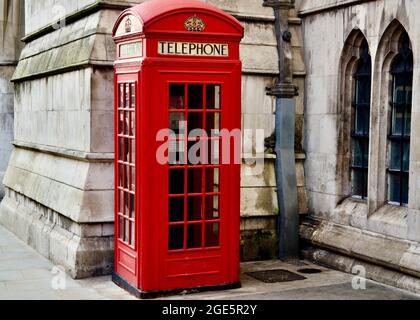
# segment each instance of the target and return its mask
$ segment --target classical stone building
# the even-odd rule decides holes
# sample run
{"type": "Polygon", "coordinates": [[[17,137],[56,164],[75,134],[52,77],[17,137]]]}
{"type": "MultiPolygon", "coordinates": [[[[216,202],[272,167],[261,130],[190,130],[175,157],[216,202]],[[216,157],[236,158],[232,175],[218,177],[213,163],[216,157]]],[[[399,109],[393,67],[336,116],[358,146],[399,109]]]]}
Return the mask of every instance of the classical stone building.
{"type": "MultiPolygon", "coordinates": [[[[55,263],[64,266],[72,276],[77,278],[110,273],[113,266],[114,179],[113,170],[114,148],[113,131],[113,64],[115,57],[115,46],[111,34],[115,21],[122,10],[142,1],[79,1],[25,0],[24,5],[24,47],[13,77],[15,92],[14,106],[15,126],[12,155],[4,180],[6,195],[0,207],[0,222],[22,239],[55,263]]],[[[241,47],[243,63],[243,127],[247,129],[264,129],[264,137],[269,138],[274,130],[274,98],[266,95],[266,88],[272,86],[278,74],[278,62],[273,12],[258,1],[212,1],[208,1],[237,17],[245,25],[246,33],[241,47]]],[[[260,152],[265,159],[263,169],[258,171],[249,159],[258,149],[255,138],[244,145],[244,160],[242,186],[242,255],[244,260],[277,257],[277,216],[276,185],[274,175],[274,158],[269,151],[265,152],[263,143],[260,152]]],[[[300,38],[300,20],[292,10],[290,20],[293,33],[293,46],[298,61],[295,66],[296,83],[304,93],[304,72],[300,38]]],[[[306,212],[302,150],[301,143],[297,143],[299,151],[298,158],[299,185],[302,212],[306,212]]],[[[301,129],[303,120],[303,106],[301,98],[298,107],[298,122],[301,129]]]]}
{"type": "MultiPolygon", "coordinates": [[[[415,90],[420,82],[420,70],[416,59],[420,57],[418,14],[420,3],[416,0],[296,0],[289,12],[289,29],[291,33],[291,50],[288,54],[293,63],[293,82],[300,93],[296,98],[296,159],[297,187],[301,220],[302,251],[304,256],[352,273],[355,266],[364,266],[367,277],[420,292],[420,217],[420,143],[419,118],[420,92],[415,90]]],[[[11,84],[2,80],[0,119],[0,174],[13,144],[13,152],[4,178],[5,196],[0,208],[0,222],[46,257],[63,266],[75,278],[111,273],[113,257],[113,158],[113,66],[115,47],[111,34],[114,23],[122,10],[143,1],[113,0],[100,1],[24,0],[19,10],[18,1],[3,1],[3,27],[13,32],[3,30],[2,79],[9,79],[14,71],[14,139],[11,122],[12,113],[11,84]],[[14,66],[21,45],[18,40],[20,32],[24,47],[15,71],[14,66]]],[[[243,66],[243,129],[264,129],[264,137],[269,143],[274,131],[275,98],[267,94],[267,88],[273,86],[279,74],[278,55],[273,9],[263,6],[263,0],[206,0],[236,17],[246,28],[241,47],[243,66]]],[[[242,176],[242,256],[243,260],[276,258],[278,247],[276,180],[274,172],[275,156],[268,146],[244,136],[242,176]],[[260,173],[248,160],[259,151],[264,155],[264,166],[260,173]]]]}
{"type": "Polygon", "coordinates": [[[319,0],[315,1],[303,1],[299,9],[299,15],[302,19],[302,33],[307,71],[305,109],[305,120],[306,182],[310,214],[301,227],[302,238],[311,246],[304,251],[307,256],[349,272],[365,267],[367,277],[418,292],[420,288],[418,278],[420,274],[420,157],[419,92],[420,74],[419,64],[420,51],[418,15],[420,11],[420,2],[415,0],[344,1],[319,0]]]}

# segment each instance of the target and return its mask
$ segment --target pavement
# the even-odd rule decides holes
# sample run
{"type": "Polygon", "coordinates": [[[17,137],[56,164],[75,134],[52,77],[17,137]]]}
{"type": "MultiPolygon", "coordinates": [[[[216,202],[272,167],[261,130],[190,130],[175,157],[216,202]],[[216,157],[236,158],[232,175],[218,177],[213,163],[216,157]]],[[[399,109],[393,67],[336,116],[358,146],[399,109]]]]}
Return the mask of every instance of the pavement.
{"type": "MultiPolygon", "coordinates": [[[[222,291],[185,294],[162,298],[162,300],[420,300],[420,296],[371,281],[364,281],[348,274],[315,265],[307,261],[288,263],[277,261],[262,261],[258,262],[249,262],[241,264],[242,280],[242,288],[222,291]],[[272,270],[283,269],[305,277],[307,279],[288,282],[274,283],[265,283],[250,276],[250,272],[272,270]],[[300,271],[307,268],[322,271],[315,274],[305,274],[300,271]],[[358,284],[358,289],[354,289],[354,284],[358,284]]],[[[135,298],[114,284],[109,276],[93,278],[82,280],[73,280],[62,272],[61,268],[44,258],[5,229],[0,226],[0,300],[137,300],[135,298]]]]}

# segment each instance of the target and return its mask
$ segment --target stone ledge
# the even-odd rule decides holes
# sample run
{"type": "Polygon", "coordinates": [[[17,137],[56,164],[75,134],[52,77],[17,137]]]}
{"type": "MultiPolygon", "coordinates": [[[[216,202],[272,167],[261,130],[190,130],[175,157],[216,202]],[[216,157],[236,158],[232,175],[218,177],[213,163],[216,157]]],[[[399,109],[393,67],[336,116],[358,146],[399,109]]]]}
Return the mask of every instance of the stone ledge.
{"type": "Polygon", "coordinates": [[[367,262],[328,251],[312,247],[306,247],[302,252],[303,258],[310,260],[322,265],[328,266],[347,273],[353,273],[353,269],[357,266],[360,273],[359,267],[363,267],[366,271],[366,278],[375,281],[415,293],[420,294],[420,279],[392,270],[379,266],[367,262]]]}
{"type": "Polygon", "coordinates": [[[420,243],[386,236],[377,233],[371,232],[348,226],[341,225],[324,220],[312,218],[307,218],[302,221],[300,229],[300,233],[303,240],[313,246],[367,262],[368,263],[378,265],[416,277],[420,277],[420,243]]]}
{"type": "Polygon", "coordinates": [[[92,153],[75,150],[71,150],[63,148],[32,143],[25,142],[21,141],[13,141],[12,144],[17,148],[38,151],[56,156],[73,159],[81,161],[94,162],[104,162],[106,163],[113,162],[115,157],[114,153],[92,153]]]}

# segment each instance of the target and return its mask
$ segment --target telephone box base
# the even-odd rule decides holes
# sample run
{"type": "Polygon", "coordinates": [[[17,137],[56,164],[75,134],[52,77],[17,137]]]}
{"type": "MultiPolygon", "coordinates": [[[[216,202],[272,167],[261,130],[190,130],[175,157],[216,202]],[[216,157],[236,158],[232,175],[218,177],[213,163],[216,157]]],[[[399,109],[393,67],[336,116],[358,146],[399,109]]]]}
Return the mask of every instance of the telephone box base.
{"type": "Polygon", "coordinates": [[[174,290],[168,291],[163,291],[145,292],[138,289],[134,287],[117,274],[113,272],[112,277],[113,282],[120,287],[139,299],[153,299],[166,296],[174,295],[182,293],[190,294],[203,292],[210,291],[220,291],[234,289],[238,289],[242,287],[240,282],[233,283],[214,286],[201,287],[193,288],[182,288],[174,290]]]}

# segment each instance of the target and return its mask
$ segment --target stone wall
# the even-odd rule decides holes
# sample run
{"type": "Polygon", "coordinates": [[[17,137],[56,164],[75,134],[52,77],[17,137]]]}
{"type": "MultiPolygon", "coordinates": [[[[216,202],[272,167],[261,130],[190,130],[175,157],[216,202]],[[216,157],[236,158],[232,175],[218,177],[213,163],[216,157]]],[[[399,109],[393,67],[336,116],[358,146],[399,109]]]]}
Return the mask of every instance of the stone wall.
{"type": "MultiPolygon", "coordinates": [[[[19,54],[22,44],[19,39],[21,35],[22,29],[21,25],[23,14],[23,1],[3,0],[0,9],[0,181],[2,181],[7,167],[12,149],[13,131],[13,100],[14,88],[10,81],[16,66],[19,54]]],[[[0,200],[4,195],[4,189],[2,185],[0,188],[0,200]]]]}
{"type": "Polygon", "coordinates": [[[305,115],[306,182],[308,191],[310,218],[302,226],[302,237],[313,245],[358,259],[417,276],[420,265],[420,210],[419,184],[420,178],[420,138],[419,121],[420,91],[416,89],[420,81],[420,69],[417,62],[420,57],[419,35],[420,31],[417,14],[420,10],[420,2],[415,0],[378,0],[374,1],[347,1],[339,4],[332,1],[303,1],[300,13],[303,20],[303,34],[305,58],[307,69],[305,115]],[[412,111],[412,129],[411,142],[409,207],[399,207],[388,204],[386,200],[387,126],[387,117],[389,113],[389,62],[393,53],[395,41],[392,34],[405,29],[409,33],[415,60],[412,111]],[[370,148],[368,202],[350,198],[349,166],[350,152],[349,142],[351,111],[351,101],[345,88],[351,87],[352,74],[346,74],[346,66],[342,64],[348,57],[354,60],[355,50],[345,48],[358,33],[367,39],[373,63],[373,82],[371,98],[370,148]]]}
{"type": "Polygon", "coordinates": [[[64,1],[66,22],[60,29],[55,26],[57,15],[50,15],[63,9],[45,1],[27,0],[24,5],[27,11],[25,45],[13,78],[15,85],[15,127],[14,150],[5,176],[6,196],[0,208],[0,221],[22,239],[56,264],[64,266],[72,277],[78,278],[111,273],[113,266],[113,189],[114,185],[113,162],[113,64],[115,48],[111,34],[114,23],[120,13],[128,4],[120,1],[103,3],[91,1],[64,1]]]}
{"type": "MultiPolygon", "coordinates": [[[[15,100],[15,127],[14,152],[5,176],[6,196],[0,208],[0,222],[37,250],[57,264],[64,266],[73,277],[78,278],[109,273],[113,265],[113,120],[113,63],[116,49],[110,33],[115,21],[122,9],[140,1],[49,1],[25,0],[26,24],[25,46],[14,76],[16,89],[15,100]],[[58,29],[60,17],[65,17],[66,24],[58,29]]],[[[246,34],[241,46],[244,69],[243,84],[243,129],[264,129],[264,137],[270,137],[274,130],[274,99],[266,95],[266,87],[271,87],[278,72],[273,10],[263,7],[259,1],[208,0],[236,17],[245,25],[246,34]]],[[[277,255],[277,210],[273,155],[267,150],[263,151],[265,164],[257,174],[252,164],[247,163],[247,154],[256,152],[256,143],[244,144],[244,160],[242,179],[242,259],[272,258],[277,255]]],[[[300,20],[292,11],[291,22],[294,42],[296,82],[303,94],[305,73],[301,49],[300,20]]],[[[298,174],[302,213],[306,211],[302,150],[303,98],[301,94],[298,105],[298,139],[297,146],[299,153],[298,174]]]]}

